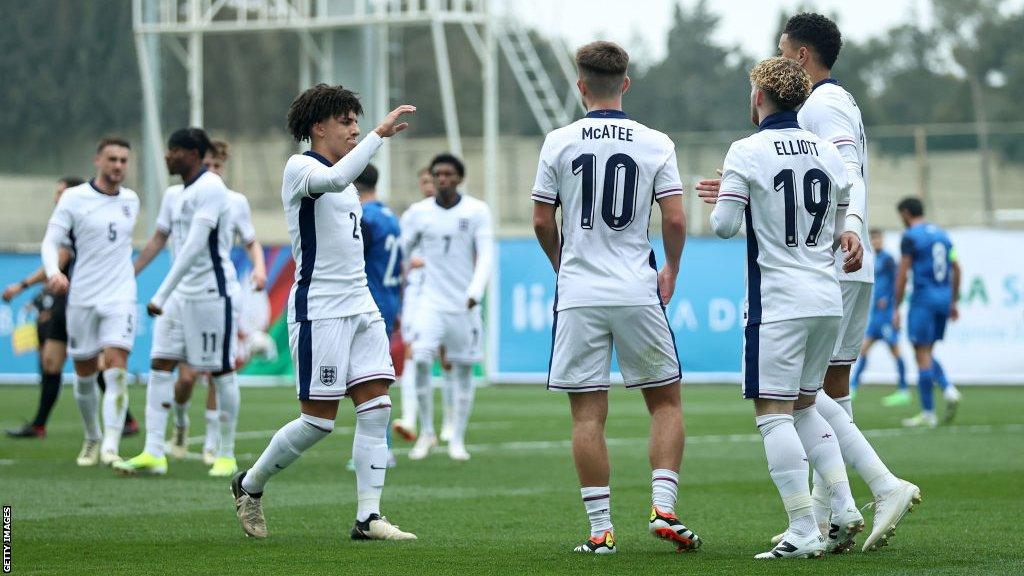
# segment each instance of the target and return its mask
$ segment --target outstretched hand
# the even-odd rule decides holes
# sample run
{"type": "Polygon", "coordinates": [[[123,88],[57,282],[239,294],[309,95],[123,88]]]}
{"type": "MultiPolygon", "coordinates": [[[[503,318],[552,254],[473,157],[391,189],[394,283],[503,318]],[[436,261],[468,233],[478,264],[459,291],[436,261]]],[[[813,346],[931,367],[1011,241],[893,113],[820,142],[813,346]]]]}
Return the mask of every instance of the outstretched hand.
{"type": "MultiPolygon", "coordinates": [[[[721,178],[717,178],[715,179],[704,179],[699,181],[695,188],[698,192],[698,196],[707,204],[716,204],[718,195],[720,190],[721,178]]],[[[717,172],[720,177],[722,174],[722,170],[718,168],[717,172]]]]}
{"type": "Polygon", "coordinates": [[[411,105],[402,105],[389,113],[375,130],[380,137],[391,137],[407,128],[409,126],[408,122],[398,122],[399,118],[405,114],[411,114],[416,112],[416,107],[411,105]]]}

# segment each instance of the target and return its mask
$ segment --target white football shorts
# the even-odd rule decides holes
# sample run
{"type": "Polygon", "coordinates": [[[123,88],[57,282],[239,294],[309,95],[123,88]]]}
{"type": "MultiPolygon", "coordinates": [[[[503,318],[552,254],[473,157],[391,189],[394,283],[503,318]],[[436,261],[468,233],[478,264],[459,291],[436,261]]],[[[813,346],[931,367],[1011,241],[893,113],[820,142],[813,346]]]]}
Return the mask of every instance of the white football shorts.
{"type": "Polygon", "coordinates": [[[234,370],[237,344],[237,311],[233,304],[234,297],[208,296],[193,298],[172,294],[154,325],[151,359],[163,359],[184,362],[197,371],[224,372],[234,370]]]}
{"type": "Polygon", "coordinates": [[[868,323],[872,304],[873,285],[865,282],[841,281],[842,298],[844,311],[839,330],[839,335],[830,358],[829,365],[853,365],[858,358],[868,323]]]}
{"type": "Polygon", "coordinates": [[[742,371],[743,375],[743,397],[749,399],[796,400],[799,394],[814,395],[821,388],[831,353],[835,345],[841,319],[835,316],[802,318],[750,325],[745,328],[742,371]]]}
{"type": "Polygon", "coordinates": [[[680,381],[681,371],[674,337],[663,308],[659,305],[611,306],[569,308],[555,313],[552,353],[549,370],[548,389],[553,391],[584,392],[607,390],[610,386],[610,372],[613,344],[615,349],[620,371],[626,388],[641,388],[667,385],[680,381]]]}
{"type": "Polygon", "coordinates": [[[349,388],[368,381],[379,380],[395,381],[395,373],[390,354],[390,345],[386,332],[384,320],[380,313],[375,311],[346,317],[294,322],[288,324],[289,341],[292,358],[296,371],[297,396],[301,400],[336,400],[344,397],[349,388]]]}
{"type": "Polygon", "coordinates": [[[444,345],[448,361],[462,363],[476,363],[483,360],[483,343],[484,335],[479,305],[473,309],[460,312],[444,312],[425,307],[417,314],[413,331],[413,357],[418,361],[429,361],[435,358],[440,347],[444,345]]]}
{"type": "Polygon", "coordinates": [[[66,311],[67,317],[68,351],[73,360],[84,360],[96,357],[105,348],[116,348],[131,351],[135,340],[137,317],[137,306],[135,302],[123,302],[96,306],[86,306],[68,305],[66,311]]]}

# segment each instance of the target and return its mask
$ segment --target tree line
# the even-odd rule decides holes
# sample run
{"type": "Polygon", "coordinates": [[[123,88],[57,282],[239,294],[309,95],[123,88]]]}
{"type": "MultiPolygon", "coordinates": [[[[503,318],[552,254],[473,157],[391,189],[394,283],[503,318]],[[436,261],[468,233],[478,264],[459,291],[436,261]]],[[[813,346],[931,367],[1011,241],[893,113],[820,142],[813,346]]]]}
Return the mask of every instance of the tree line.
{"type": "MultiPolygon", "coordinates": [[[[36,0],[0,10],[0,100],[0,171],[57,173],[102,134],[114,132],[136,137],[141,131],[141,89],[132,31],[131,4],[124,0],[36,0]]],[[[883,30],[864,42],[846,40],[834,74],[856,96],[868,125],[962,122],[976,122],[979,110],[990,124],[1024,120],[1014,97],[1024,93],[1024,8],[1011,9],[1004,0],[931,0],[934,24],[926,29],[911,21],[883,30]]],[[[631,73],[635,83],[626,100],[634,118],[665,131],[747,130],[748,70],[758,58],[775,52],[774,44],[755,57],[714,38],[722,16],[704,0],[689,7],[676,4],[663,59],[634,63],[631,73]]],[[[233,135],[281,135],[285,110],[298,89],[298,38],[292,33],[208,36],[205,45],[204,78],[207,127],[233,135]]],[[[411,136],[444,134],[441,106],[426,102],[439,92],[430,34],[427,28],[400,28],[392,32],[392,100],[416,100],[420,110],[411,136]]],[[[479,134],[483,123],[479,65],[461,28],[450,26],[448,40],[461,127],[467,135],[479,134]]],[[[528,112],[506,62],[500,57],[500,121],[503,134],[539,134],[539,129],[528,112]]],[[[166,48],[161,70],[164,128],[186,124],[188,116],[185,72],[166,48]]],[[[1024,139],[993,138],[993,147],[1009,159],[1024,161],[1024,139]]],[[[549,46],[540,53],[553,78],[562,78],[549,46]]],[[[956,138],[938,141],[937,146],[964,147],[972,144],[956,138]]],[[[789,14],[777,14],[779,31],[789,14]]],[[[888,143],[912,148],[912,143],[888,143]]]]}

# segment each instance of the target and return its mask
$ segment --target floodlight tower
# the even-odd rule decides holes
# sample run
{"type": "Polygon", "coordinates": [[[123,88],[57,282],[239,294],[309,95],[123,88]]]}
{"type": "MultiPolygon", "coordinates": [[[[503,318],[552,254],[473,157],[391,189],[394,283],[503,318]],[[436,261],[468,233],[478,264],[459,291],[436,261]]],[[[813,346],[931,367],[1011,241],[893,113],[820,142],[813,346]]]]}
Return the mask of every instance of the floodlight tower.
{"type": "MultiPolygon", "coordinates": [[[[299,90],[318,82],[341,82],[362,94],[367,116],[374,122],[390,111],[388,36],[394,26],[426,26],[431,28],[448,146],[456,155],[462,152],[454,90],[445,35],[445,24],[459,24],[468,36],[482,70],[485,181],[484,196],[492,207],[498,206],[496,195],[496,148],[498,128],[497,53],[494,21],[488,0],[133,0],[134,31],[143,93],[143,179],[147,214],[155,214],[159,200],[158,191],[166,187],[167,177],[161,161],[162,130],[160,124],[160,44],[165,43],[187,73],[191,125],[203,126],[203,38],[210,34],[231,35],[291,31],[300,37],[299,90]]],[[[381,192],[389,190],[389,153],[386,145],[376,159],[382,176],[381,192]]]]}

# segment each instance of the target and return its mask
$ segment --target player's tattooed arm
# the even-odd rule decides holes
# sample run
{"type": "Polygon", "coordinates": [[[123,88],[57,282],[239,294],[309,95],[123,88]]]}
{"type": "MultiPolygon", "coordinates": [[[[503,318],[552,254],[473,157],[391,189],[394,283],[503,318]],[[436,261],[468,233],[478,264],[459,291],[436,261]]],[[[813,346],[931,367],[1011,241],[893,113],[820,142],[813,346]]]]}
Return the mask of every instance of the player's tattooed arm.
{"type": "Polygon", "coordinates": [[[552,265],[557,274],[560,265],[559,258],[559,248],[560,240],[557,222],[555,217],[556,205],[543,202],[534,202],[533,226],[539,243],[552,265]]]}

